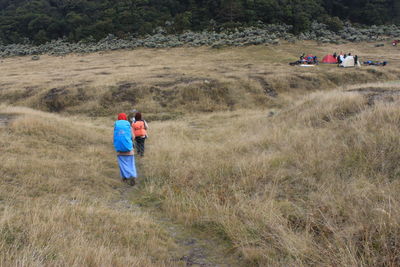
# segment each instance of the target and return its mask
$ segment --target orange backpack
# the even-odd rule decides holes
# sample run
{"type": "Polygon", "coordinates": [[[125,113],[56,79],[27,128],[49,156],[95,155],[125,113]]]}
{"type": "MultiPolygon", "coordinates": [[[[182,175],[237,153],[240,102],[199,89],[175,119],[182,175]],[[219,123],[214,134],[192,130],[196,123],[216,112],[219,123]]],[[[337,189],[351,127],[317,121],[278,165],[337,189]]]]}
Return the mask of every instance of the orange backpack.
{"type": "Polygon", "coordinates": [[[147,134],[145,127],[145,125],[144,121],[137,121],[133,123],[132,126],[134,130],[134,133],[135,137],[146,136],[147,134]]]}

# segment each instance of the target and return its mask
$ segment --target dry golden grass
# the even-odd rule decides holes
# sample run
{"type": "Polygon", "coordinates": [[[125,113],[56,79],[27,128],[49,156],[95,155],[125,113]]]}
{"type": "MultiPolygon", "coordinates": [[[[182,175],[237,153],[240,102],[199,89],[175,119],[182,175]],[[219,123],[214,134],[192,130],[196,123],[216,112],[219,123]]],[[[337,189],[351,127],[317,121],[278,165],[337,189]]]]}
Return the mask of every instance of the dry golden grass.
{"type": "Polygon", "coordinates": [[[391,103],[377,101],[372,106],[362,94],[342,91],[315,92],[273,117],[268,117],[266,112],[249,110],[189,117],[181,121],[153,123],[148,153],[144,162],[146,181],[143,190],[162,201],[164,212],[184,223],[219,235],[228,240],[242,253],[249,264],[269,266],[399,266],[400,201],[399,194],[400,126],[399,95],[395,96],[391,103]]]}
{"type": "Polygon", "coordinates": [[[32,61],[29,57],[7,58],[0,63],[2,78],[0,85],[0,101],[15,105],[26,106],[47,111],[65,111],[69,113],[84,113],[93,116],[105,116],[134,106],[155,119],[167,119],[188,112],[226,110],[260,107],[282,107],[297,93],[303,93],[307,90],[318,90],[332,88],[343,85],[386,80],[396,80],[399,76],[398,70],[400,57],[394,48],[390,46],[375,48],[373,44],[319,45],[313,42],[301,42],[296,44],[285,44],[278,46],[254,46],[243,48],[228,48],[220,49],[202,48],[142,49],[83,55],[71,55],[63,57],[42,56],[40,61],[32,61]],[[301,53],[314,53],[320,57],[336,51],[351,52],[359,55],[361,60],[372,59],[390,61],[386,68],[367,67],[359,69],[339,69],[335,66],[320,65],[316,68],[289,67],[288,63],[297,60],[301,53]],[[273,93],[278,93],[278,98],[270,97],[273,93]]]}
{"type": "Polygon", "coordinates": [[[185,263],[177,260],[180,245],[164,226],[143,208],[124,206],[116,161],[112,146],[112,115],[135,108],[144,112],[145,117],[159,120],[181,118],[168,121],[152,121],[145,157],[138,164],[142,180],[138,190],[130,197],[138,204],[161,206],[161,211],[177,222],[223,240],[242,255],[248,266],[400,266],[400,218],[399,177],[400,141],[399,82],[377,83],[381,81],[398,79],[399,56],[390,47],[374,48],[373,44],[325,45],[306,42],[271,47],[228,48],[219,50],[186,48],[158,50],[145,49],[59,58],[45,56],[39,61],[31,61],[28,57],[4,59],[1,64],[0,103],[27,106],[45,110],[60,110],[68,114],[69,118],[21,107],[0,106],[0,115],[13,114],[12,121],[6,126],[0,125],[0,266],[172,266],[185,263]],[[367,59],[387,59],[391,64],[384,68],[339,69],[333,66],[321,66],[311,69],[292,68],[286,65],[304,51],[322,55],[329,52],[348,51],[367,59]],[[82,113],[100,118],[83,117],[82,113]]]}
{"type": "Polygon", "coordinates": [[[176,246],[170,236],[146,213],[132,208],[128,209],[119,205],[121,184],[118,178],[118,171],[110,140],[111,131],[110,127],[98,127],[88,123],[75,121],[23,108],[13,108],[2,106],[0,110],[0,114],[14,114],[14,120],[6,127],[0,128],[1,165],[0,172],[0,266],[169,266],[174,255],[169,250],[176,246]]]}

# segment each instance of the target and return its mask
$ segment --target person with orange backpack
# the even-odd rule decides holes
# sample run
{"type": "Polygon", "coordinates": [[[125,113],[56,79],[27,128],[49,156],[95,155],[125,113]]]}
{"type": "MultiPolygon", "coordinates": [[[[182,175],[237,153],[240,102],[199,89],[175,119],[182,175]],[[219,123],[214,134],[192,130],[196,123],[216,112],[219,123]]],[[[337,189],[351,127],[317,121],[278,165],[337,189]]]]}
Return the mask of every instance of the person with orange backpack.
{"type": "Polygon", "coordinates": [[[140,112],[135,113],[135,120],[132,124],[132,128],[134,133],[136,146],[137,153],[138,155],[143,157],[144,156],[145,144],[145,140],[147,137],[148,123],[144,120],[142,120],[142,116],[140,112]]]}

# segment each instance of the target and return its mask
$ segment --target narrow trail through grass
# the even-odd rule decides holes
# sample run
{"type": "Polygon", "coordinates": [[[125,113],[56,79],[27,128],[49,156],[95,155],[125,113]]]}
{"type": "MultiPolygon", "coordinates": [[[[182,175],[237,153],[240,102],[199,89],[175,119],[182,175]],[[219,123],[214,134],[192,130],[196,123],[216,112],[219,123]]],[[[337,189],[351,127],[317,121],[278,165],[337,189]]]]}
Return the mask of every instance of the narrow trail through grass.
{"type": "Polygon", "coordinates": [[[216,266],[220,267],[237,266],[245,266],[240,256],[235,255],[227,242],[215,236],[211,236],[199,230],[186,226],[166,217],[159,208],[156,200],[148,200],[145,205],[140,199],[146,198],[144,195],[143,186],[140,179],[138,184],[133,187],[126,185],[120,188],[121,195],[121,199],[113,204],[120,208],[131,209],[137,212],[143,212],[149,214],[156,224],[172,237],[176,244],[176,248],[171,252],[174,256],[177,265],[182,264],[185,266],[203,266],[207,267],[216,266]]]}

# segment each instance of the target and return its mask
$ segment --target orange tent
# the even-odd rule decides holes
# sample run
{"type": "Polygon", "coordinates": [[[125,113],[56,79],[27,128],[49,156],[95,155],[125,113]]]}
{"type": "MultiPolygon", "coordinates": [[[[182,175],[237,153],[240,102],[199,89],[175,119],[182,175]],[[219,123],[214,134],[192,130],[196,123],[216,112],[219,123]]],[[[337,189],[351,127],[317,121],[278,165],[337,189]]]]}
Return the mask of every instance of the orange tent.
{"type": "Polygon", "coordinates": [[[332,55],[327,55],[323,58],[322,63],[329,64],[337,64],[337,59],[332,55]]]}

